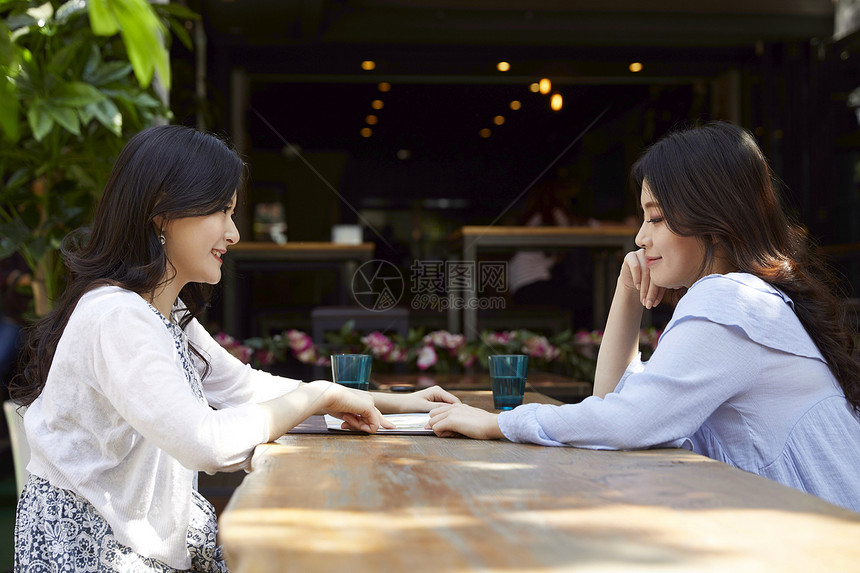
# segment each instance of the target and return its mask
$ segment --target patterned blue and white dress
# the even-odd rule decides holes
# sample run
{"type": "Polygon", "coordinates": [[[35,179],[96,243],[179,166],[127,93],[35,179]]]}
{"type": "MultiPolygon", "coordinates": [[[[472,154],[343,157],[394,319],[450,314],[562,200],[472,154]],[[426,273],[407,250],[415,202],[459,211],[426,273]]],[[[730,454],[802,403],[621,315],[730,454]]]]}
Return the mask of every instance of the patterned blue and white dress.
{"type": "MultiPolygon", "coordinates": [[[[54,571],[87,572],[172,572],[177,570],[158,560],[141,556],[115,539],[110,526],[89,501],[74,492],[56,487],[40,477],[31,474],[18,504],[15,531],[15,571],[26,573],[54,571]]],[[[216,543],[217,519],[213,506],[196,491],[192,491],[190,521],[187,533],[187,545],[191,560],[191,572],[227,572],[221,549],[216,543]]],[[[151,309],[162,319],[178,351],[185,376],[195,397],[205,402],[201,380],[189,354],[187,337],[181,329],[150,305],[151,309]]]]}

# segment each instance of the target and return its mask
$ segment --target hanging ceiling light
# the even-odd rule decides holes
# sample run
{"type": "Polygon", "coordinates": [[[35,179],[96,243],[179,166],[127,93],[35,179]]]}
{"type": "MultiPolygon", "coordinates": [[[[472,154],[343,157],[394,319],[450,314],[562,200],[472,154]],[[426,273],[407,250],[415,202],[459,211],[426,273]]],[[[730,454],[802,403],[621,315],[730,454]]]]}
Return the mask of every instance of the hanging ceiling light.
{"type": "Polygon", "coordinates": [[[552,87],[551,81],[547,78],[542,78],[538,84],[540,93],[545,95],[551,91],[552,87]]]}

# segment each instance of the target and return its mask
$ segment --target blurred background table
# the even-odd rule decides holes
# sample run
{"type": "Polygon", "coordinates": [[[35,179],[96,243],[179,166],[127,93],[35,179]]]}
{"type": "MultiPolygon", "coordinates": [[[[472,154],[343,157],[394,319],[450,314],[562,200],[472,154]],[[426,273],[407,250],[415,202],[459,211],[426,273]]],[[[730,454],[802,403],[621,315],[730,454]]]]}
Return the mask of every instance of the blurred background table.
{"type": "MultiPolygon", "coordinates": [[[[461,571],[767,571],[856,570],[860,561],[860,514],[840,509],[817,498],[684,450],[617,452],[417,436],[295,432],[255,449],[251,472],[236,491],[220,520],[220,537],[231,572],[239,573],[348,571],[352,573],[388,571],[432,572],[461,571]]],[[[462,400],[487,409],[493,405],[490,391],[458,392],[462,400]]],[[[324,422],[315,416],[299,431],[324,432],[324,422]]],[[[527,393],[526,401],[554,402],[539,394],[527,393]]]]}
{"type": "MultiPolygon", "coordinates": [[[[371,373],[371,386],[380,391],[418,389],[436,385],[451,391],[489,390],[491,387],[489,373],[452,374],[428,373],[371,373]]],[[[537,371],[530,371],[528,375],[526,389],[565,403],[576,403],[591,395],[593,390],[592,382],[581,381],[557,374],[537,371]]]]}
{"type": "Polygon", "coordinates": [[[229,248],[224,260],[223,284],[224,300],[224,330],[233,336],[242,337],[250,335],[246,326],[239,324],[239,317],[249,316],[248,303],[253,300],[249,277],[256,273],[275,272],[281,270],[311,271],[335,268],[339,271],[340,293],[340,304],[350,303],[352,278],[360,263],[372,259],[375,247],[374,243],[344,244],[325,242],[293,242],[280,245],[275,243],[249,241],[239,243],[229,248]]]}
{"type": "MultiPolygon", "coordinates": [[[[600,329],[605,323],[615,284],[618,269],[611,265],[608,253],[612,251],[626,253],[635,247],[634,240],[639,228],[619,224],[593,227],[582,226],[576,227],[476,226],[466,226],[452,234],[450,241],[454,247],[462,247],[462,261],[477,261],[478,251],[504,251],[574,248],[596,248],[594,259],[594,317],[593,328],[600,329]]],[[[466,304],[463,310],[461,326],[459,311],[452,306],[448,312],[449,331],[463,332],[469,341],[477,338],[477,309],[466,304]]],[[[463,296],[467,301],[476,298],[477,290],[473,282],[472,288],[464,289],[463,296]]]]}

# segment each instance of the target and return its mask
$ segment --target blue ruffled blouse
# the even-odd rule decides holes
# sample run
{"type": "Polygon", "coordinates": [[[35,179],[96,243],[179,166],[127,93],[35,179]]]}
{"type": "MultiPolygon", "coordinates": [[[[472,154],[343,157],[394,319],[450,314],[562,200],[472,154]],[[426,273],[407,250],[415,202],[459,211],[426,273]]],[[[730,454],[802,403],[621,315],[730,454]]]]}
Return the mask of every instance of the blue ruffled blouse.
{"type": "Polygon", "coordinates": [[[645,364],[637,358],[628,367],[615,391],[602,398],[590,397],[579,404],[557,406],[529,404],[499,415],[499,426],[509,440],[558,446],[565,445],[596,449],[637,449],[655,447],[682,447],[826,499],[835,504],[860,512],[860,417],[854,411],[824,359],[794,313],[791,299],[773,286],[748,273],[706,276],[694,284],[680,301],[650,360],[645,364]]]}

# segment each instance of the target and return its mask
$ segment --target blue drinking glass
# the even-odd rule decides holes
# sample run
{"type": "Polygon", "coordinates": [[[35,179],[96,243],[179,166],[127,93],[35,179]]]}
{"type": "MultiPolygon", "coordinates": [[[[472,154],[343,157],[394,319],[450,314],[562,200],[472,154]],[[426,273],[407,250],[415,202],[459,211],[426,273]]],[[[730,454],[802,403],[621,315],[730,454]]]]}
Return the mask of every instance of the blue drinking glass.
{"type": "Polygon", "coordinates": [[[331,360],[333,381],[339,384],[352,388],[367,391],[369,388],[369,380],[372,362],[372,358],[370,355],[356,354],[331,355],[331,360]]]}
{"type": "Polygon", "coordinates": [[[527,355],[496,355],[488,357],[488,362],[494,401],[494,407],[498,410],[510,410],[522,403],[525,388],[528,359],[527,355]]]}

